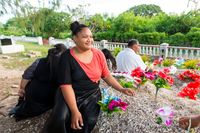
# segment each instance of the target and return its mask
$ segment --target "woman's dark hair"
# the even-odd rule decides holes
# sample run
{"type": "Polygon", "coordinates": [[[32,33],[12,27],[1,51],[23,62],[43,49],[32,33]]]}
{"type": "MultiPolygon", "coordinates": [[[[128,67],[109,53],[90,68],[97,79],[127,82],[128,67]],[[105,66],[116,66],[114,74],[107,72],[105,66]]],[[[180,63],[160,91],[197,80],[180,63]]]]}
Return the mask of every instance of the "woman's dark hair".
{"type": "Polygon", "coordinates": [[[102,51],[105,56],[106,60],[110,60],[112,64],[112,70],[115,70],[116,68],[116,61],[114,57],[108,49],[102,49],[102,51]]]}
{"type": "Polygon", "coordinates": [[[77,21],[74,21],[72,24],[71,22],[70,29],[72,32],[72,36],[77,35],[77,33],[78,33],[84,28],[89,27],[83,24],[81,24],[77,21]]]}
{"type": "Polygon", "coordinates": [[[53,46],[55,47],[48,50],[47,61],[48,65],[49,63],[50,71],[50,79],[53,79],[56,74],[56,73],[60,59],[60,58],[62,54],[63,53],[67,50],[66,46],[64,44],[60,43],[53,46]]]}

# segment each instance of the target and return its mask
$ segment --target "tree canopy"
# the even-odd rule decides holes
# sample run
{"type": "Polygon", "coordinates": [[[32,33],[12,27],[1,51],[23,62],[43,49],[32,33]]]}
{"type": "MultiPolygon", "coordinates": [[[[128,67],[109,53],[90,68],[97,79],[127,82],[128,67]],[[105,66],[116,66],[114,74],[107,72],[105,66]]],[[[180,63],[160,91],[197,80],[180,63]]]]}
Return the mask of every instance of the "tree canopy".
{"type": "Polygon", "coordinates": [[[163,13],[163,12],[159,6],[152,4],[147,4],[149,5],[145,4],[140,5],[136,6],[135,6],[129,9],[128,11],[130,11],[134,13],[136,17],[137,16],[154,16],[160,14],[158,13],[163,13]]]}

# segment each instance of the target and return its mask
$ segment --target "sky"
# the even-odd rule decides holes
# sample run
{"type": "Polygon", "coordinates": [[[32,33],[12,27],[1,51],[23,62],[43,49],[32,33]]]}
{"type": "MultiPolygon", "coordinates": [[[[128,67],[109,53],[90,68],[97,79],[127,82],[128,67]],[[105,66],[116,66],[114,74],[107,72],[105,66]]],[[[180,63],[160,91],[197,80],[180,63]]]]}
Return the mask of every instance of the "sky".
{"type": "MultiPolygon", "coordinates": [[[[194,8],[194,4],[191,2],[188,7],[188,0],[63,0],[62,6],[65,7],[68,5],[72,8],[74,8],[78,6],[79,5],[84,5],[89,4],[89,5],[86,9],[89,14],[92,15],[96,13],[101,13],[99,14],[108,13],[109,15],[116,16],[134,6],[142,4],[154,4],[160,6],[163,11],[167,13],[175,13],[179,14],[185,11],[186,12],[194,8]]],[[[0,22],[1,22],[5,23],[11,16],[12,15],[5,15],[0,17],[0,22]]],[[[36,0],[29,0],[31,4],[35,6],[37,5],[36,0]]]]}

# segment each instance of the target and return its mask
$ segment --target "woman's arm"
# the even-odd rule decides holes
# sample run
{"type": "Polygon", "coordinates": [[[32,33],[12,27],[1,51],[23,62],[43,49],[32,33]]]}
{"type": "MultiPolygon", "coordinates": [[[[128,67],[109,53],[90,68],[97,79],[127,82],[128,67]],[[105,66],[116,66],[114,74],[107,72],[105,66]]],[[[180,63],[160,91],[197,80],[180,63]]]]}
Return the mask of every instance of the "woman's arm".
{"type": "Polygon", "coordinates": [[[19,87],[18,95],[21,97],[23,97],[25,92],[25,88],[29,81],[29,80],[22,78],[20,84],[20,89],[19,87]]]}
{"type": "Polygon", "coordinates": [[[71,127],[74,129],[82,129],[81,126],[83,126],[83,121],[82,116],[78,109],[75,97],[75,94],[73,89],[71,85],[63,85],[65,86],[61,86],[61,90],[64,97],[66,103],[69,107],[70,108],[72,117],[71,118],[71,127]]]}
{"type": "Polygon", "coordinates": [[[132,89],[128,88],[123,88],[118,82],[112,75],[110,75],[105,78],[104,79],[105,82],[109,85],[110,85],[115,89],[127,95],[132,96],[134,95],[134,91],[132,89]]]}

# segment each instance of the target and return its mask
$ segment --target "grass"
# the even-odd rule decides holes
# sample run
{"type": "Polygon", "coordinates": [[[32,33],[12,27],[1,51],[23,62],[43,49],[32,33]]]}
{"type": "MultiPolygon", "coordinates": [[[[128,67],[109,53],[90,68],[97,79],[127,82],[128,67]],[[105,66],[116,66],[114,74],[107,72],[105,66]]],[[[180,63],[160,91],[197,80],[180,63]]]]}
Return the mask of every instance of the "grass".
{"type": "Polygon", "coordinates": [[[49,46],[39,45],[35,43],[23,42],[16,42],[16,44],[20,44],[24,45],[25,49],[25,51],[24,52],[9,54],[5,54],[7,55],[11,58],[9,59],[5,59],[0,62],[3,66],[9,69],[21,69],[23,70],[33,62],[36,58],[41,58],[39,57],[30,58],[25,55],[30,51],[37,51],[41,52],[41,57],[45,57],[47,55],[48,49],[51,47],[49,46]]]}

